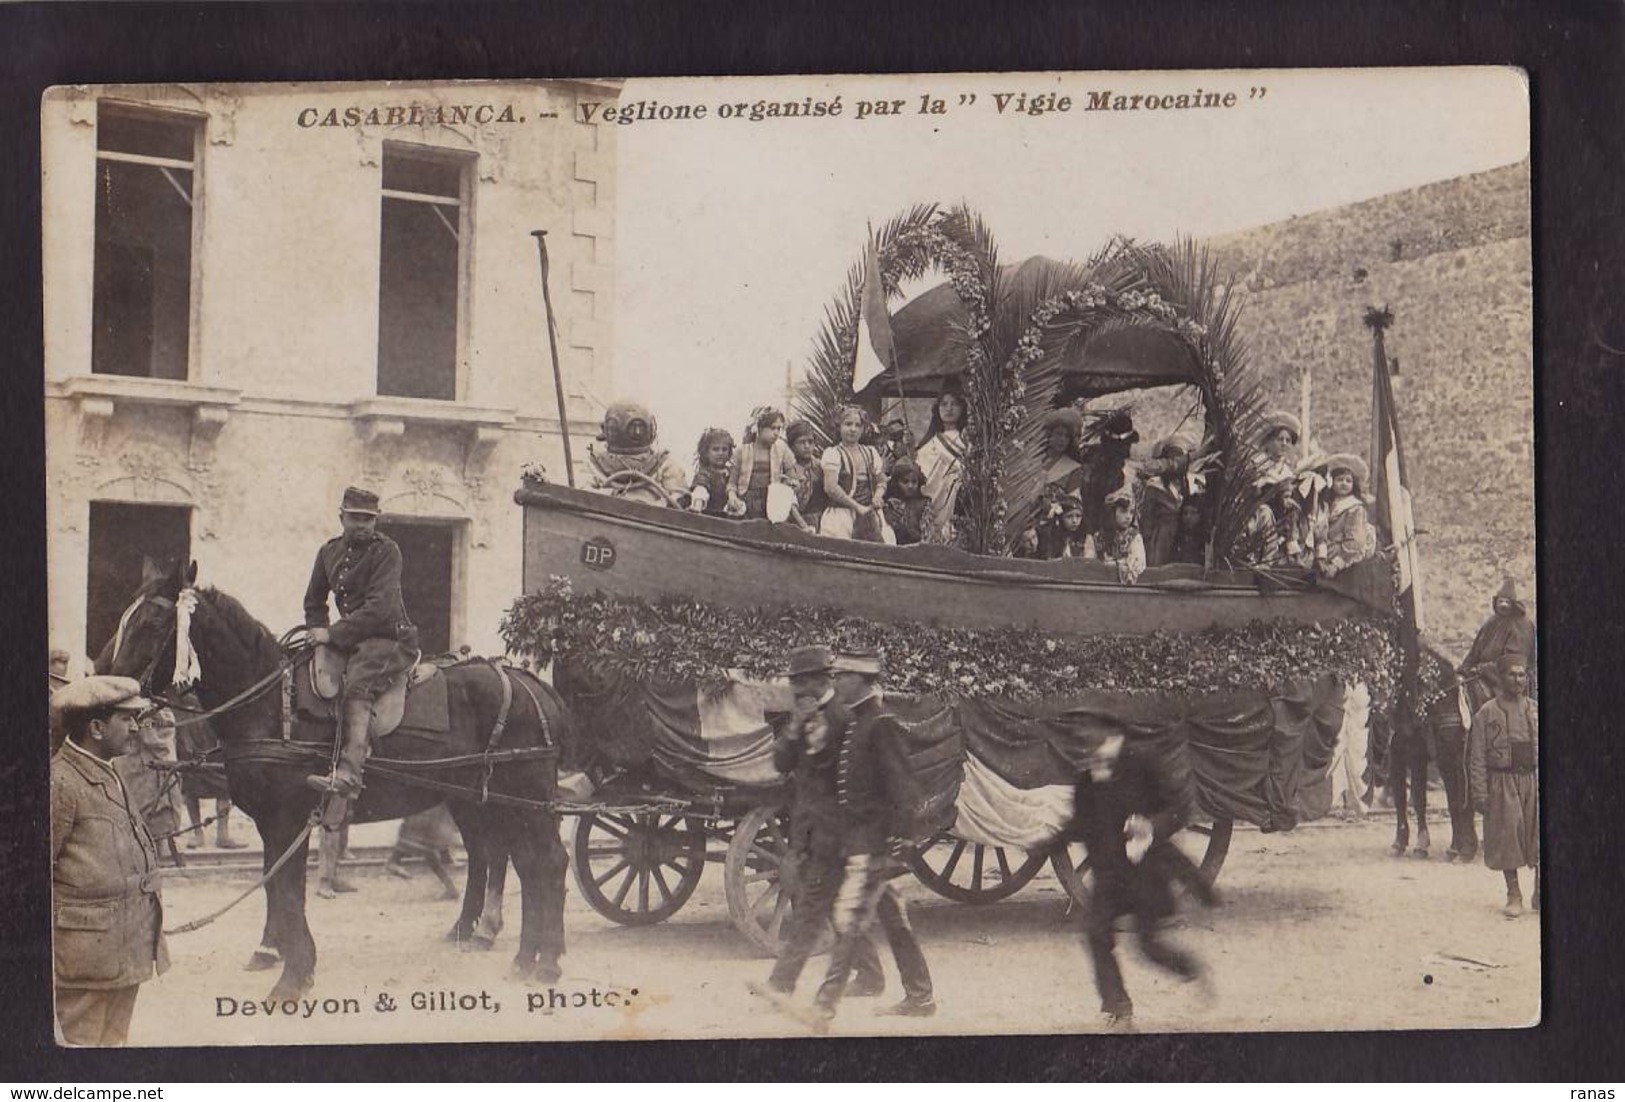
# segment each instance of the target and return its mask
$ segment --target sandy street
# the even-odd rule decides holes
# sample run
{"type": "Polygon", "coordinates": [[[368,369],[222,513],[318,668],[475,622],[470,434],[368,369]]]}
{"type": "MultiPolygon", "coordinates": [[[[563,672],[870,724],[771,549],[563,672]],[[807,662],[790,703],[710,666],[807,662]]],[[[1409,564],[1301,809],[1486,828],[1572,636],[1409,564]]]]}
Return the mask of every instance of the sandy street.
{"type": "MultiPolygon", "coordinates": [[[[405,1041],[794,1036],[808,1033],[746,993],[747,982],[765,977],[769,965],[728,921],[720,868],[711,868],[685,910],[660,927],[619,928],[586,908],[572,882],[566,914],[570,944],[563,981],[554,989],[516,985],[505,978],[517,931],[518,887],[510,880],[507,928],[493,953],[462,953],[440,939],[455,914],[424,869],[405,882],[371,867],[356,870],[357,894],[310,901],[310,916],[321,957],[315,989],[291,1017],[243,1005],[266,997],[275,973],[245,973],[240,967],[259,938],[264,897],[256,895],[210,927],[171,939],[173,970],[142,989],[130,1043],[183,1045],[405,1041]]],[[[1210,965],[1217,998],[1203,1006],[1196,990],[1155,971],[1122,938],[1119,953],[1142,1031],[1301,1030],[1518,1026],[1539,1018],[1540,932],[1538,917],[1503,918],[1500,875],[1482,867],[1388,856],[1391,823],[1375,818],[1363,824],[1317,823],[1280,836],[1238,828],[1219,884],[1227,905],[1209,913],[1189,905],[1172,937],[1210,965]]],[[[951,903],[906,880],[913,918],[935,976],[940,1013],[928,1022],[873,1017],[874,1000],[848,1000],[834,1028],[837,1035],[1094,1032],[1102,1028],[1089,965],[1059,886],[1047,872],[1006,902],[977,907],[951,903]]],[[[253,880],[236,874],[170,880],[164,890],[171,926],[216,909],[253,880]]],[[[815,958],[801,984],[809,999],[825,958],[815,958]]]]}

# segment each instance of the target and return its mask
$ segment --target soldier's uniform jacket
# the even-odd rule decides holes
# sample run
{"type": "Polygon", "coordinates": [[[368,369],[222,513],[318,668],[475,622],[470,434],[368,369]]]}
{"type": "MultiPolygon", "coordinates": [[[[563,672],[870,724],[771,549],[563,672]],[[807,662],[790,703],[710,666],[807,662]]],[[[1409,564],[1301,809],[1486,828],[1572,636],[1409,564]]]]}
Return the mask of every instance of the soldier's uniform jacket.
{"type": "Polygon", "coordinates": [[[851,720],[851,716],[833,702],[827,700],[808,716],[793,718],[789,724],[826,724],[829,736],[819,751],[809,752],[807,734],[792,739],[789,726],[774,740],[773,764],[778,772],[791,778],[792,796],[790,826],[792,843],[799,849],[838,859],[844,856],[842,818],[837,798],[836,768],[842,730],[851,720]]]}
{"type": "Polygon", "coordinates": [[[907,758],[907,734],[901,723],[884,708],[877,697],[870,697],[851,708],[851,721],[840,735],[836,766],[837,799],[844,824],[846,854],[885,854],[890,838],[914,839],[919,830],[917,819],[917,792],[907,758]]]}
{"type": "Polygon", "coordinates": [[[1538,712],[1534,701],[1528,696],[1520,697],[1516,707],[1521,709],[1530,737],[1527,742],[1514,743],[1508,730],[1504,702],[1497,696],[1479,708],[1473,717],[1469,743],[1468,768],[1471,797],[1475,804],[1483,804],[1489,797],[1488,773],[1535,773],[1538,739],[1538,712]]]}
{"type": "Polygon", "coordinates": [[[402,555],[396,542],[377,533],[369,541],[346,540],[342,535],[330,540],[319,549],[304,602],[306,627],[329,626],[328,595],[332,593],[341,618],[330,627],[332,645],[342,650],[351,650],[367,639],[387,639],[415,649],[417,631],[407,615],[401,591],[402,555]]]}
{"type": "Polygon", "coordinates": [[[53,910],[55,975],[57,986],[84,989],[112,989],[136,985],[169,968],[169,957],[162,929],[158,855],[153,840],[110,763],[103,762],[66,741],[51,762],[51,818],[53,857],[53,910]]]}

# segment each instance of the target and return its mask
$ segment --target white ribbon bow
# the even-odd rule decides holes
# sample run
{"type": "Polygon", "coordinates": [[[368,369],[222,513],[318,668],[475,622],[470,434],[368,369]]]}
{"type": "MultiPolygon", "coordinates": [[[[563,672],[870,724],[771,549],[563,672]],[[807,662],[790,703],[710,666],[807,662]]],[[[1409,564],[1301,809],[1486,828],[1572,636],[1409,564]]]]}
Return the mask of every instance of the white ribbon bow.
{"type": "Polygon", "coordinates": [[[188,588],[178,594],[176,602],[176,652],[174,668],[171,679],[171,691],[181,693],[195,686],[201,678],[201,667],[190,637],[190,621],[198,600],[195,590],[188,588]]]}

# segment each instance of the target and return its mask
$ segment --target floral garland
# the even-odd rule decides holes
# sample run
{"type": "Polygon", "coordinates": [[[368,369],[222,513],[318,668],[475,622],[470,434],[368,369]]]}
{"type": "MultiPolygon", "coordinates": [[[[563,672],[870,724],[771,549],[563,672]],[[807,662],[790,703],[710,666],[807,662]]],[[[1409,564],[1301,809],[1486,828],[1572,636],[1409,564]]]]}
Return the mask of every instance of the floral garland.
{"type": "MultiPolygon", "coordinates": [[[[1008,508],[996,491],[1005,455],[999,443],[1007,438],[1012,415],[1019,421],[1023,388],[1019,375],[1011,375],[1009,364],[997,375],[987,370],[993,359],[989,344],[992,331],[990,273],[984,269],[983,259],[954,240],[943,228],[946,221],[967,216],[964,211],[940,213],[929,226],[899,234],[891,266],[917,270],[931,263],[944,272],[967,314],[967,421],[963,434],[963,486],[968,489],[968,543],[971,551],[998,553],[1000,529],[1008,508]],[[990,493],[977,492],[978,487],[992,488],[990,493]]],[[[883,275],[891,285],[886,256],[881,256],[883,275]]],[[[852,335],[855,349],[856,329],[852,335]]]]}
{"type": "Polygon", "coordinates": [[[873,648],[885,653],[886,686],[895,692],[981,698],[1036,699],[1096,690],[1128,694],[1199,695],[1251,690],[1270,691],[1294,679],[1324,673],[1367,684],[1377,708],[1391,705],[1401,657],[1392,622],[1371,615],[1321,624],[1274,621],[1194,632],[1054,637],[1024,629],[975,630],[878,623],[825,607],[741,611],[684,598],[645,600],[575,593],[567,579],[553,577],[542,591],[518,598],[504,617],[500,629],[509,651],[542,666],[561,658],[590,658],[648,686],[697,685],[708,691],[724,685],[729,669],[762,679],[781,675],[790,649],[813,642],[873,648]]]}

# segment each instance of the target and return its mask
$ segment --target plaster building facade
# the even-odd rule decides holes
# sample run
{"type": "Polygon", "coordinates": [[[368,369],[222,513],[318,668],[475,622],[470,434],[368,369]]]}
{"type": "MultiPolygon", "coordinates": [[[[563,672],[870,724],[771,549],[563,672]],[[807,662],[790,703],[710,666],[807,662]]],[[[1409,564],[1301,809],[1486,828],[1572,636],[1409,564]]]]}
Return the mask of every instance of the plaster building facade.
{"type": "Polygon", "coordinates": [[[107,641],[140,576],[142,560],[197,559],[200,582],[231,593],[276,633],[302,620],[301,601],[316,547],[338,532],[337,503],[346,484],[364,484],[382,497],[381,527],[403,545],[407,603],[428,651],[467,645],[482,653],[501,653],[498,621],[520,586],[522,510],[511,500],[525,462],[562,472],[563,452],[534,229],[546,229],[569,427],[578,452],[594,432],[601,395],[611,394],[615,159],[612,128],[580,124],[579,102],[614,100],[615,84],[554,82],[526,84],[56,88],[43,101],[45,364],[50,645],[92,655],[107,641]]]}

